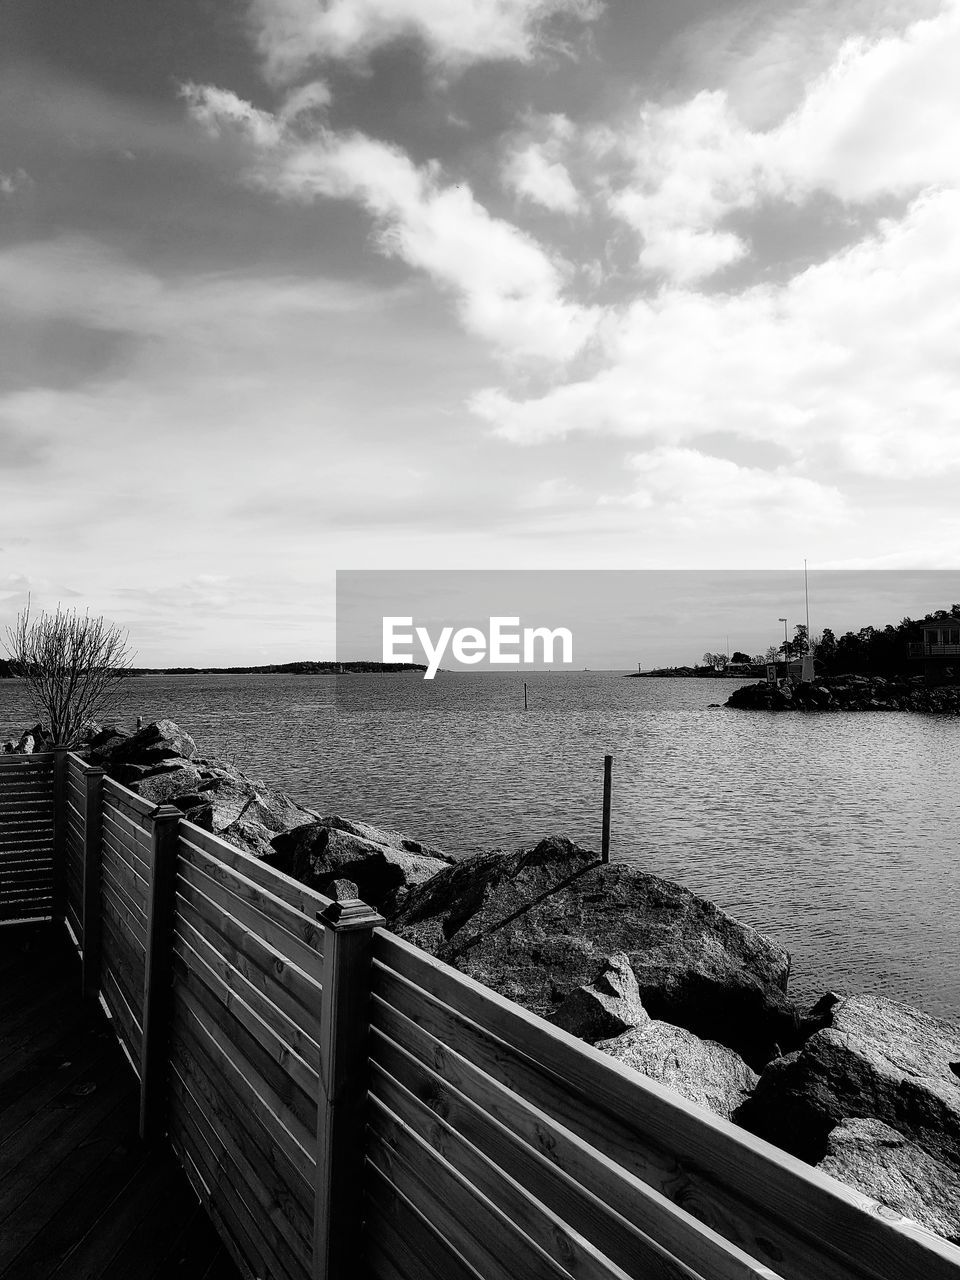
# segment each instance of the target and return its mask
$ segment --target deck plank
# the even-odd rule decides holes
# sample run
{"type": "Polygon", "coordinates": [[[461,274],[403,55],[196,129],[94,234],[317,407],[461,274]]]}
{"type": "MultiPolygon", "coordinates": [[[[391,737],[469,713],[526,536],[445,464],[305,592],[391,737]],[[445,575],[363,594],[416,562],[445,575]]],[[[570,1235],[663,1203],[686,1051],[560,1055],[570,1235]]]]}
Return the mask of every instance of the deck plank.
{"type": "Polygon", "coordinates": [[[145,1148],[138,1139],[138,1085],[105,1018],[81,1007],[79,962],[62,926],[39,924],[0,929],[0,1224],[0,1280],[118,1280],[175,1277],[179,1280],[241,1280],[170,1150],[145,1148]]]}

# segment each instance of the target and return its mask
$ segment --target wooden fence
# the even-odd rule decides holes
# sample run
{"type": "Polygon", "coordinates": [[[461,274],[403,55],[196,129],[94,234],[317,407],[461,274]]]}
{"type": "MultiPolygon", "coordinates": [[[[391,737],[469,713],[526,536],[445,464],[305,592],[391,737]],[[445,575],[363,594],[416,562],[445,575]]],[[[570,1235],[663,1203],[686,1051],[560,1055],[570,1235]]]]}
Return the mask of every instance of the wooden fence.
{"type": "Polygon", "coordinates": [[[81,955],[84,991],[106,1009],[140,1082],[141,1130],[148,1140],[169,1142],[245,1276],[285,1280],[648,1280],[959,1280],[960,1250],[578,1041],[387,932],[365,903],[330,901],[188,822],[171,806],[151,806],[72,754],[4,764],[0,780],[48,817],[57,798],[56,840],[43,845],[44,896],[8,900],[63,914],[81,955]],[[64,865],[62,906],[58,906],[56,856],[64,865]]]}
{"type": "Polygon", "coordinates": [[[50,753],[22,756],[0,756],[0,922],[51,916],[54,908],[54,755],[50,753]]]}

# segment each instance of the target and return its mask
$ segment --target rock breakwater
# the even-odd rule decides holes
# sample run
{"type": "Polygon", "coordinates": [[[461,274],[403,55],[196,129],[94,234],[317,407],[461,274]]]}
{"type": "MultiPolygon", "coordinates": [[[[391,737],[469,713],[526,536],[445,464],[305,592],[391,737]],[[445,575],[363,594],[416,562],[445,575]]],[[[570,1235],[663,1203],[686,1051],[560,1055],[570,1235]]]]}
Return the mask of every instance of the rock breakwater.
{"type": "Polygon", "coordinates": [[[742,686],[732,692],[724,705],[730,707],[749,710],[780,711],[908,711],[932,714],[960,714],[960,684],[929,684],[922,676],[892,677],[852,675],[823,678],[811,683],[791,685],[784,682],[775,685],[766,682],[742,686]]]}

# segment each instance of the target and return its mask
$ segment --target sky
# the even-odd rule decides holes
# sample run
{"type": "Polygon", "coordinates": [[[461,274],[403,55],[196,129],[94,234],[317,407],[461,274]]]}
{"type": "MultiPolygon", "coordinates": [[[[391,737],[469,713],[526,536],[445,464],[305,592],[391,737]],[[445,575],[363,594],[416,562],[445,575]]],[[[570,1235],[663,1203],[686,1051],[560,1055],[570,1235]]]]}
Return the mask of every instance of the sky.
{"type": "Polygon", "coordinates": [[[126,626],[141,665],[281,661],[334,655],[334,572],[353,569],[786,569],[957,569],[960,544],[960,147],[960,0],[344,0],[6,0],[0,11],[0,628],[23,607],[79,606],[126,626]]]}

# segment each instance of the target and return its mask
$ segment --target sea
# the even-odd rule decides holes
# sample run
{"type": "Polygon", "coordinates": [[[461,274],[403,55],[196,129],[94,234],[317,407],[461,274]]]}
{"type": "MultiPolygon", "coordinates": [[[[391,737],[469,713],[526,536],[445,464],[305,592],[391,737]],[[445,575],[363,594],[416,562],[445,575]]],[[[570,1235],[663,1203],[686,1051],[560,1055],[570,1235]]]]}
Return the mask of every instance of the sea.
{"type": "MultiPolygon", "coordinates": [[[[801,1003],[827,991],[877,993],[960,1023],[960,720],[903,712],[792,714],[739,711],[721,705],[738,682],[726,679],[626,678],[623,672],[440,673],[431,683],[415,675],[140,676],[123,681],[114,711],[121,728],[167,716],[190,733],[204,755],[221,757],[312,807],[386,827],[459,856],[495,848],[513,849],[559,832],[596,851],[600,845],[604,754],[613,754],[611,859],[679,882],[785,946],[792,953],[790,992],[801,1003]]],[[[0,738],[12,737],[35,719],[20,681],[0,681],[0,738]]]]}

